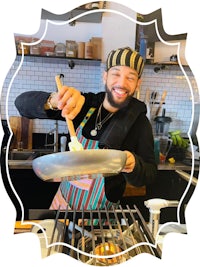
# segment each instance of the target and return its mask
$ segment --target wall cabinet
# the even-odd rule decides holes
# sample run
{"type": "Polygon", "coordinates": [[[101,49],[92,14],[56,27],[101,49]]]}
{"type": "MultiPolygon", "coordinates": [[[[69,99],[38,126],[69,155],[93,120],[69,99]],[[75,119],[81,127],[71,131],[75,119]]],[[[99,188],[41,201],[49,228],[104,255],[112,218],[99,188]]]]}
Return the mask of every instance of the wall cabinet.
{"type": "Polygon", "coordinates": [[[184,53],[185,49],[185,42],[187,35],[186,33],[177,35],[170,35],[165,32],[163,27],[162,12],[162,11],[163,10],[159,9],[147,15],[137,14],[137,20],[144,23],[148,22],[152,22],[151,24],[145,25],[137,24],[136,29],[136,43],[135,47],[139,52],[140,42],[140,38],[142,34],[146,36],[148,41],[148,47],[152,56],[151,64],[152,63],[166,63],[177,64],[177,62],[172,62],[170,61],[170,57],[177,54],[177,46],[173,45],[167,45],[161,42],[156,31],[156,27],[154,22],[151,21],[156,20],[157,20],[158,31],[162,39],[172,44],[173,43],[179,41],[180,41],[180,60],[182,64],[183,65],[187,65],[187,62],[186,62],[184,53]]]}
{"type": "MultiPolygon", "coordinates": [[[[41,19],[55,20],[60,21],[66,21],[71,19],[79,15],[84,14],[75,20],[79,22],[96,23],[101,23],[102,19],[102,16],[103,12],[94,12],[85,16],[84,13],[96,9],[103,9],[106,7],[106,3],[105,1],[101,1],[99,2],[94,2],[96,3],[98,7],[97,8],[95,4],[95,7],[92,6],[93,3],[89,3],[92,5],[87,8],[86,7],[84,7],[88,5],[84,5],[74,9],[66,13],[59,15],[57,15],[48,11],[44,9],[42,9],[41,19]]],[[[72,27],[74,22],[73,23],[72,21],[72,27]]]]}
{"type": "MultiPolygon", "coordinates": [[[[61,15],[57,15],[43,9],[42,12],[41,19],[47,19],[57,21],[67,21],[71,19],[88,11],[90,10],[77,9],[73,10],[72,11],[61,15]]],[[[103,12],[96,12],[98,13],[93,13],[81,16],[75,20],[79,22],[94,23],[101,23],[102,17],[103,12]]],[[[72,27],[75,22],[75,21],[71,23],[72,27]]]]}
{"type": "MultiPolygon", "coordinates": [[[[162,39],[166,41],[181,40],[186,39],[187,35],[186,33],[177,35],[170,35],[165,32],[163,26],[162,14],[162,10],[160,9],[157,10],[147,15],[138,14],[137,16],[137,20],[143,22],[150,22],[156,19],[159,33],[162,39]]],[[[154,43],[155,42],[160,41],[156,31],[155,24],[156,23],[152,23],[148,25],[145,25],[144,28],[144,34],[147,35],[148,35],[148,40],[150,43],[154,43]]],[[[138,29],[139,31],[140,26],[138,24],[137,27],[137,34],[139,34],[138,29]]],[[[139,38],[139,36],[136,37],[139,38]]]]}

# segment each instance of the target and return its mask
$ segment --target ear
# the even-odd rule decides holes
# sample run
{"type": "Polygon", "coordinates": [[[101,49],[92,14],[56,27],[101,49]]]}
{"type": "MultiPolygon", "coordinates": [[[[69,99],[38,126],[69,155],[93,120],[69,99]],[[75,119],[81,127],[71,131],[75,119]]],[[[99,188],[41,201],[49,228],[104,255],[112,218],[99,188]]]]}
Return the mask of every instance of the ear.
{"type": "MultiPolygon", "coordinates": [[[[140,88],[142,80],[141,79],[140,77],[137,82],[137,84],[136,88],[139,88],[140,88]]],[[[138,89],[136,89],[136,90],[137,90],[138,89]]]]}
{"type": "Polygon", "coordinates": [[[104,86],[106,83],[107,79],[107,75],[108,75],[107,71],[104,71],[103,76],[103,80],[104,86]]]}

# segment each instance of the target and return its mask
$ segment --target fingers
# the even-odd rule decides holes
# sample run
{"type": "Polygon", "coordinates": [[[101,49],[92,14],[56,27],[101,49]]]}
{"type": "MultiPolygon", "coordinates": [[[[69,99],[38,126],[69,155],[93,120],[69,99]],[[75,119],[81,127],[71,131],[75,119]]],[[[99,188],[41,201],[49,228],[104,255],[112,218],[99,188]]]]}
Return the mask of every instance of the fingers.
{"type": "Polygon", "coordinates": [[[130,152],[129,151],[125,151],[127,156],[126,163],[122,171],[122,172],[126,172],[129,173],[133,171],[135,166],[135,159],[134,155],[130,152]]]}
{"type": "MultiPolygon", "coordinates": [[[[58,99],[58,107],[59,109],[63,109],[68,103],[69,105],[69,109],[72,105],[74,101],[75,102],[77,97],[80,93],[79,91],[72,87],[62,86],[63,87],[59,90],[58,99]],[[72,97],[73,101],[71,99],[72,97]],[[75,99],[73,99],[74,97],[75,99]],[[71,105],[70,103],[71,101],[71,105]]],[[[75,103],[74,104],[75,106],[75,103]]]]}
{"type": "Polygon", "coordinates": [[[76,104],[70,103],[68,106],[68,102],[65,106],[62,111],[62,116],[65,117],[67,116],[70,120],[73,120],[79,113],[80,112],[85,101],[85,98],[81,95],[80,95],[76,104]]]}
{"type": "Polygon", "coordinates": [[[85,101],[85,99],[78,90],[72,87],[63,86],[59,91],[58,107],[61,111],[62,109],[62,116],[65,117],[67,116],[71,120],[75,118],[76,116],[80,111],[85,101]]]}

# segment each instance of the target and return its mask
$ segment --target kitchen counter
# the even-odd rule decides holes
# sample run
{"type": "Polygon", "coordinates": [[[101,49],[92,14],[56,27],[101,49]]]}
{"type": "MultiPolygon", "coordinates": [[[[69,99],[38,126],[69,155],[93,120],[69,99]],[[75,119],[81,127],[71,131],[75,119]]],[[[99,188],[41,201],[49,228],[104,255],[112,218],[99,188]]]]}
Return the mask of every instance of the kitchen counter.
{"type": "Polygon", "coordinates": [[[8,163],[9,169],[32,169],[32,160],[8,160],[8,163]]]}
{"type": "MultiPolygon", "coordinates": [[[[181,162],[177,162],[173,164],[171,163],[165,162],[167,163],[161,164],[158,165],[158,170],[179,170],[190,171],[192,167],[192,166],[187,165],[181,162]]],[[[196,167],[193,169],[198,170],[198,167],[194,166],[196,167]]]]}
{"type": "MultiPolygon", "coordinates": [[[[158,170],[180,170],[189,171],[191,170],[191,166],[186,165],[180,162],[176,162],[175,164],[171,164],[167,162],[166,163],[158,165],[158,170]]],[[[32,160],[8,160],[8,165],[10,169],[32,169],[32,160]]],[[[195,170],[197,170],[200,168],[196,167],[195,166],[195,170]]]]}

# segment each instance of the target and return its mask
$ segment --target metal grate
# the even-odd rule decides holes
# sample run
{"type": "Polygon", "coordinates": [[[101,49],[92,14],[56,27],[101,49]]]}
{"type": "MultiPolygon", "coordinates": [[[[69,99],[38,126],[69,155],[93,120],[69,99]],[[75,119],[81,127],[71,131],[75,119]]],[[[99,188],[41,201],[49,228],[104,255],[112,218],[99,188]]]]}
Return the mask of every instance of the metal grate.
{"type": "MultiPolygon", "coordinates": [[[[29,218],[36,220],[53,219],[54,224],[53,225],[52,234],[49,243],[52,244],[55,240],[55,234],[58,229],[58,224],[62,236],[57,242],[61,242],[58,251],[65,253],[76,259],[88,264],[100,266],[118,264],[127,260],[141,253],[149,253],[157,257],[161,258],[161,252],[160,248],[155,246],[155,241],[149,229],[140,212],[136,206],[132,209],[127,205],[125,210],[120,205],[116,210],[113,205],[111,209],[95,210],[71,210],[67,208],[65,211],[61,210],[56,211],[44,210],[29,210],[29,218]],[[60,222],[62,222],[62,228],[60,228],[60,222]]],[[[48,247],[47,256],[51,254],[53,246],[48,247]]]]}

